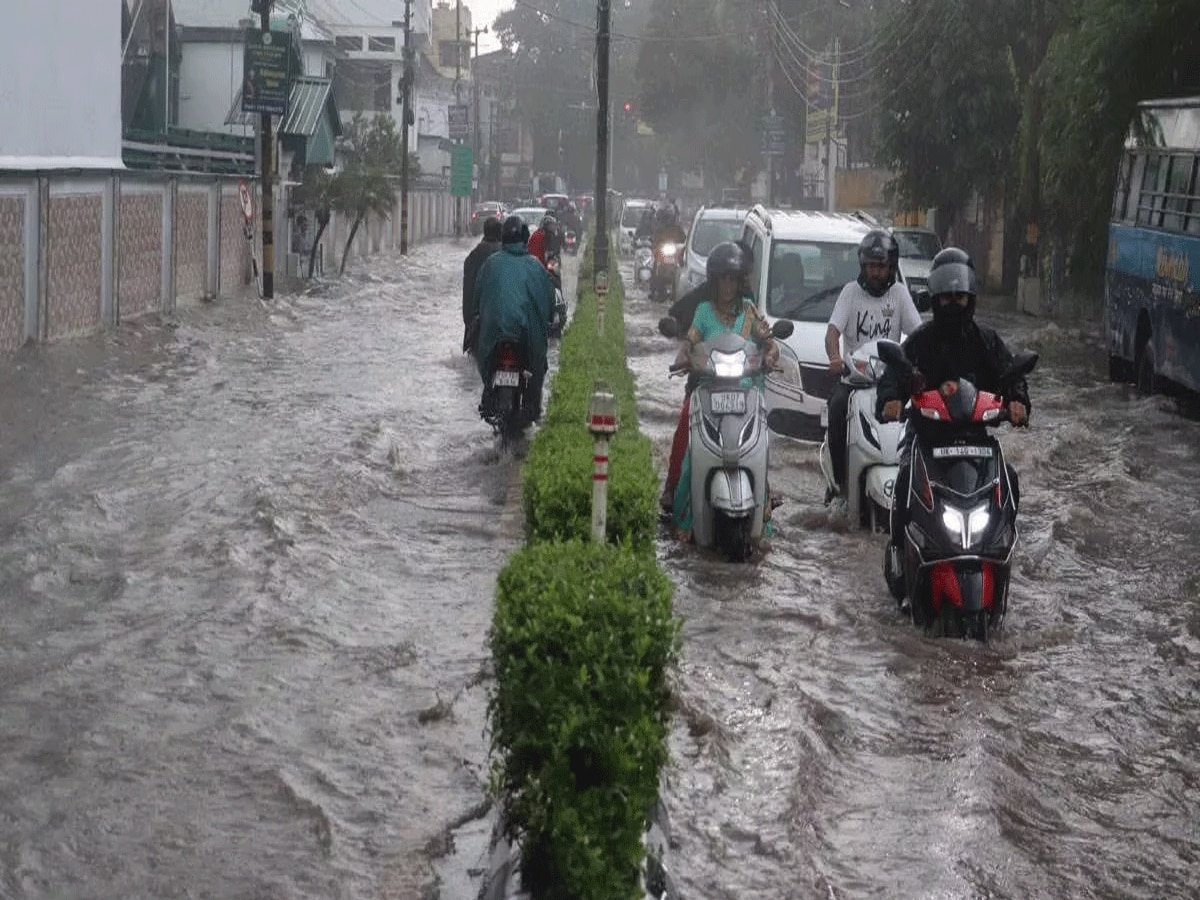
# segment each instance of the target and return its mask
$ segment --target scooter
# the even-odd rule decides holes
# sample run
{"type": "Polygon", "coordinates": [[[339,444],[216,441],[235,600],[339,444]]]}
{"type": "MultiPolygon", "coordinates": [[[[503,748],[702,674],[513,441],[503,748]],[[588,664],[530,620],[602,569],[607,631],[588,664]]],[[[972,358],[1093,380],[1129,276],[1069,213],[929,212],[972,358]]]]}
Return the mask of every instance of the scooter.
{"type": "Polygon", "coordinates": [[[654,267],[654,256],[649,238],[642,237],[636,240],[634,246],[634,267],[635,279],[639,287],[649,291],[654,267]]]}
{"type": "MultiPolygon", "coordinates": [[[[902,422],[879,423],[875,417],[877,384],[886,367],[878,355],[878,341],[869,341],[854,352],[846,366],[841,381],[852,388],[848,403],[847,423],[846,508],[848,521],[855,526],[887,531],[904,430],[902,422]]],[[[834,475],[828,431],[828,407],[821,412],[826,434],[819,453],[820,467],[826,481],[825,503],[830,503],[839,491],[834,475]]]]}
{"type": "Polygon", "coordinates": [[[576,255],[578,251],[578,237],[574,230],[568,229],[564,235],[564,240],[563,244],[564,250],[572,255],[576,255]]]}
{"type": "MultiPolygon", "coordinates": [[[[908,483],[897,486],[895,503],[906,503],[910,514],[901,552],[889,544],[885,551],[884,576],[895,599],[909,602],[912,620],[930,631],[967,636],[986,642],[990,633],[1001,624],[1007,611],[1012,555],[1017,539],[1016,502],[1000,443],[986,430],[1009,420],[1009,409],[1001,396],[979,390],[965,378],[927,390],[897,343],[881,341],[877,350],[883,361],[914,380],[914,392],[904,417],[915,429],[908,483]]],[[[1037,366],[1037,353],[1019,353],[1001,378],[1005,381],[1025,376],[1037,366]]]]}
{"type": "Polygon", "coordinates": [[[506,451],[516,440],[530,422],[527,407],[528,391],[533,372],[529,371],[519,340],[511,337],[503,337],[497,343],[493,353],[491,369],[479,408],[480,417],[488,422],[501,440],[501,448],[506,451]]]}
{"type": "MultiPolygon", "coordinates": [[[[726,331],[708,342],[697,345],[689,362],[671,367],[671,374],[699,373],[700,379],[691,396],[689,447],[691,458],[690,485],[694,540],[699,547],[718,547],[730,561],[741,562],[749,558],[762,533],[767,502],[767,475],[769,439],[762,381],[766,371],[764,355],[758,344],[726,331]]],[[[668,337],[679,337],[679,323],[669,315],[659,322],[660,333],[668,337]]],[[[781,340],[790,335],[795,325],[789,320],[778,320],[772,327],[772,336],[781,340]]]]}
{"type": "Polygon", "coordinates": [[[658,248],[653,261],[653,274],[650,285],[650,298],[670,303],[674,302],[676,274],[678,269],[679,245],[672,241],[664,241],[658,248]]]}

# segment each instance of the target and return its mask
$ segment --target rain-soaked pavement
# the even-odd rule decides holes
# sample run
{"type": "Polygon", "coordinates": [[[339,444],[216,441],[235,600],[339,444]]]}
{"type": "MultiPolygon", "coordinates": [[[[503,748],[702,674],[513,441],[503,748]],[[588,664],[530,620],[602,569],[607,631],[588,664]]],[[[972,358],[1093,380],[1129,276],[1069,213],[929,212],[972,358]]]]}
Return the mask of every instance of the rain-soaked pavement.
{"type": "Polygon", "coordinates": [[[443,850],[449,827],[479,810],[486,774],[483,671],[495,576],[521,537],[509,500],[519,462],[496,453],[494,438],[476,414],[478,374],[459,352],[461,263],[472,242],[423,245],[408,259],[374,259],[363,273],[306,296],[284,297],[267,306],[244,300],[187,310],[172,327],[142,322],[108,335],[21,353],[0,363],[0,898],[417,898],[433,881],[429,857],[443,850]]]}
{"type": "MultiPolygon", "coordinates": [[[[189,309],[170,327],[145,322],[111,335],[18,354],[0,368],[0,898],[424,898],[452,826],[483,811],[486,642],[495,575],[520,538],[512,500],[518,462],[500,456],[475,411],[478,376],[460,354],[459,278],[468,242],[421,246],[409,260],[375,259],[364,273],[311,295],[189,309]]],[[[1200,553],[1200,426],[1108,383],[1091,334],[1009,315],[997,318],[1011,343],[1044,351],[1033,379],[1034,427],[1003,438],[1023,481],[1022,535],[1006,634],[989,648],[925,639],[896,615],[880,578],[881,537],[832,528],[823,511],[814,446],[775,441],[772,482],[786,496],[769,549],[753,565],[732,567],[662,539],[662,560],[675,581],[685,636],[665,798],[675,839],[670,863],[688,900],[869,897],[1114,898],[1192,897],[1200,880],[1200,553]]],[[[673,350],[653,329],[661,308],[635,296],[628,304],[629,349],[642,394],[642,423],[663,457],[683,387],[665,375],[673,350]]]]}
{"type": "MultiPolygon", "coordinates": [[[[1030,430],[1001,436],[1022,478],[1021,540],[1004,635],[989,648],[925,638],[897,614],[880,574],[884,536],[846,532],[826,516],[815,445],[774,440],[771,485],[786,497],[768,550],[750,567],[721,563],[662,538],[661,557],[677,586],[676,612],[684,621],[682,662],[665,797],[676,843],[671,862],[686,898],[1140,898],[1197,897],[1200,875],[1200,424],[1174,416],[1170,401],[1140,398],[1108,383],[1095,327],[1061,328],[1023,316],[984,313],[1012,346],[1041,350],[1041,367],[1029,379],[1035,409],[1030,430]]],[[[682,394],[682,383],[665,377],[674,349],[654,329],[663,308],[637,295],[627,306],[629,353],[639,380],[642,424],[664,458],[682,394]]]]}

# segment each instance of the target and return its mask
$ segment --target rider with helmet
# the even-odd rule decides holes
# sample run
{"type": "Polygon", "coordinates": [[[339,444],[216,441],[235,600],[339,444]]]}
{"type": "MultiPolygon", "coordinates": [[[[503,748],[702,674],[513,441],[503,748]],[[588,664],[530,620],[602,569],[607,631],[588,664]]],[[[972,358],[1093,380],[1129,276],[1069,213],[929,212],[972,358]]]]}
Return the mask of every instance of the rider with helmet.
{"type": "MultiPolygon", "coordinates": [[[[890,233],[881,229],[872,229],[862,238],[858,250],[859,274],[856,280],[846,284],[836,302],[828,324],[825,342],[831,373],[840,376],[844,369],[844,359],[852,355],[862,344],[879,339],[899,341],[902,334],[912,334],[921,324],[921,318],[906,287],[897,281],[899,250],[896,240],[890,233]]],[[[846,496],[847,444],[847,417],[851,387],[838,379],[828,402],[828,433],[830,453],[835,479],[842,497],[846,496]]]]}
{"type": "MultiPolygon", "coordinates": [[[[1014,426],[1026,425],[1031,407],[1025,377],[1002,380],[1003,373],[1012,365],[1013,356],[995,330],[976,322],[977,279],[974,265],[967,253],[955,247],[948,247],[939,252],[931,263],[928,286],[932,299],[933,320],[911,333],[902,345],[907,358],[914,368],[913,384],[889,366],[878,385],[876,415],[883,420],[899,419],[905,400],[922,384],[939,385],[966,377],[980,390],[998,394],[1008,401],[1010,420],[1014,426]]],[[[902,546],[902,536],[908,520],[907,504],[894,499],[905,496],[902,488],[909,480],[911,427],[904,443],[893,502],[891,526],[892,544],[896,549],[902,546]]],[[[1008,471],[1014,502],[1019,503],[1019,488],[1016,471],[1009,465],[1008,471]]]]}
{"type": "Polygon", "coordinates": [[[664,288],[668,286],[673,295],[675,273],[679,263],[679,255],[683,249],[687,237],[678,222],[674,208],[667,203],[657,208],[655,229],[651,240],[654,262],[651,283],[651,296],[660,296],[664,288]],[[668,257],[664,256],[662,249],[664,244],[673,244],[675,248],[674,253],[668,257]]]}
{"type": "MultiPolygon", "coordinates": [[[[737,294],[744,297],[750,293],[748,280],[752,266],[752,255],[750,249],[740,242],[723,242],[714,247],[708,257],[706,267],[706,280],[673,303],[668,313],[678,324],[680,335],[686,334],[691,330],[697,310],[704,303],[714,304],[718,298],[718,282],[735,278],[738,282],[737,294]]],[[[675,491],[680,479],[684,458],[688,449],[690,413],[690,398],[697,381],[697,375],[689,374],[686,385],[684,401],[677,423],[670,452],[666,482],[659,504],[666,513],[671,511],[675,491]]]]}
{"type": "Polygon", "coordinates": [[[533,259],[526,248],[527,226],[518,216],[510,216],[502,223],[501,234],[502,249],[488,257],[481,267],[475,283],[475,305],[479,309],[480,323],[476,361],[484,386],[485,403],[490,386],[489,377],[492,372],[492,356],[499,341],[505,337],[517,337],[520,341],[531,376],[529,387],[533,420],[540,417],[542,387],[547,368],[548,329],[555,300],[554,290],[547,271],[533,259]]]}
{"type": "Polygon", "coordinates": [[[547,212],[541,221],[538,229],[530,235],[528,243],[529,253],[538,259],[546,267],[549,258],[557,257],[560,253],[561,245],[560,233],[557,220],[553,213],[547,212]]]}

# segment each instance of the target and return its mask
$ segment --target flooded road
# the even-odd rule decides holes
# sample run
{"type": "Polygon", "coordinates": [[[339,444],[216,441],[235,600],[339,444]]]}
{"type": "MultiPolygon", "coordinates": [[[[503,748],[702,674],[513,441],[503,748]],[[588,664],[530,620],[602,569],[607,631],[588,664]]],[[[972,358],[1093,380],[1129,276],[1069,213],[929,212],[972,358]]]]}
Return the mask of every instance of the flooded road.
{"type": "MultiPolygon", "coordinates": [[[[1195,897],[1200,878],[1200,464],[1200,424],[1175,417],[1165,399],[1144,399],[1108,383],[1093,327],[1081,331],[981,310],[1013,346],[1040,350],[1042,365],[1030,378],[1034,427],[1000,436],[1022,479],[1021,530],[1008,617],[1002,638],[990,647],[925,638],[898,614],[881,578],[883,535],[846,532],[826,516],[815,445],[774,440],[771,484],[787,501],[776,513],[778,532],[763,557],[749,567],[719,563],[662,536],[659,555],[677,585],[676,610],[684,622],[682,661],[665,796],[674,834],[673,868],[686,898],[1123,898],[1195,897]]],[[[652,437],[663,469],[683,385],[665,376],[675,349],[654,328],[664,309],[631,290],[627,309],[630,362],[638,375],[642,426],[652,437]]]]}
{"type": "Polygon", "coordinates": [[[0,369],[0,898],[417,898],[433,883],[429,857],[441,852],[451,825],[479,811],[486,771],[484,665],[496,574],[520,539],[519,517],[505,511],[520,461],[498,455],[490,430],[476,415],[479,375],[461,353],[461,261],[473,242],[422,245],[409,259],[377,259],[336,286],[262,305],[250,299],[188,310],[169,326],[143,322],[109,335],[17,354],[0,369]]]}

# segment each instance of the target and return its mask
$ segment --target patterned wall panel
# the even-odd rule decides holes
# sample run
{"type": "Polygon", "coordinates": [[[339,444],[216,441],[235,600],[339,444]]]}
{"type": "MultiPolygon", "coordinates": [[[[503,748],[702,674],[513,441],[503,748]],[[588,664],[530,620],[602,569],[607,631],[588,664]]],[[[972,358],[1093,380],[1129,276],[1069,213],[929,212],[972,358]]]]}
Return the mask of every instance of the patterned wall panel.
{"type": "Polygon", "coordinates": [[[176,201],[174,235],[176,260],[176,293],[179,298],[203,296],[206,288],[208,206],[208,194],[179,190],[176,201]]]}
{"type": "Polygon", "coordinates": [[[238,295],[247,282],[247,274],[249,262],[248,243],[243,234],[244,219],[240,203],[236,192],[228,193],[223,194],[220,216],[220,293],[226,297],[238,295]]]}
{"type": "Polygon", "coordinates": [[[48,296],[48,338],[54,339],[96,330],[101,324],[101,195],[54,195],[50,199],[48,223],[49,265],[48,296]]]}
{"type": "Polygon", "coordinates": [[[25,198],[12,196],[0,196],[0,352],[8,352],[20,346],[24,339],[24,321],[25,261],[24,230],[25,198]]]}
{"type": "Polygon", "coordinates": [[[25,339],[25,197],[0,197],[0,354],[19,348],[25,339]]]}
{"type": "Polygon", "coordinates": [[[120,206],[119,238],[118,309],[123,320],[161,309],[162,235],[162,196],[157,193],[138,193],[123,191],[120,206]]]}

